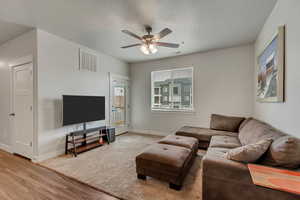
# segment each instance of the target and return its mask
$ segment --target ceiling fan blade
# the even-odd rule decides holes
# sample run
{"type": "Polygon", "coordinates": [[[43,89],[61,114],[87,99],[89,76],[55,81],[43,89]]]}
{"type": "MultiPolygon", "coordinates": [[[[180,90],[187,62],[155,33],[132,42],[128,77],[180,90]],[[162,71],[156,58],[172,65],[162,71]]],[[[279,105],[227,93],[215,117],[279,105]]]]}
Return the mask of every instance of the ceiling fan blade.
{"type": "Polygon", "coordinates": [[[141,46],[141,44],[131,44],[133,45],[129,45],[121,47],[122,48],[128,48],[137,46],[141,46]]]}
{"type": "Polygon", "coordinates": [[[172,48],[178,48],[180,45],[179,44],[171,43],[158,42],[154,43],[158,46],[160,46],[172,48]]]}
{"type": "Polygon", "coordinates": [[[141,40],[143,39],[139,36],[127,30],[122,30],[122,32],[137,39],[141,40]]]}
{"type": "Polygon", "coordinates": [[[159,33],[156,35],[156,39],[160,39],[173,32],[171,31],[173,30],[168,29],[170,28],[166,28],[164,29],[159,33]]]}

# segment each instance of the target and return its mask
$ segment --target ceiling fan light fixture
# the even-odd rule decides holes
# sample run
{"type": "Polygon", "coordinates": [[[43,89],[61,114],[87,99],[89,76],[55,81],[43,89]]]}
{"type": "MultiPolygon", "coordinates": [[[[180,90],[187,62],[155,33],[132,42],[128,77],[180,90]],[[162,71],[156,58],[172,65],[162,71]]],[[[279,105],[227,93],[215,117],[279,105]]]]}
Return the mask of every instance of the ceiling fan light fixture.
{"type": "Polygon", "coordinates": [[[144,45],[141,45],[140,49],[144,54],[149,55],[150,53],[150,52],[147,45],[146,44],[142,44],[144,45]]]}
{"type": "Polygon", "coordinates": [[[161,31],[157,34],[151,34],[152,30],[153,29],[149,26],[147,26],[145,27],[148,34],[145,35],[141,37],[135,34],[130,31],[126,30],[122,30],[122,32],[141,41],[141,43],[137,44],[129,45],[121,47],[122,48],[124,49],[132,47],[140,46],[140,49],[145,55],[154,54],[158,52],[157,46],[159,46],[171,48],[179,48],[179,44],[162,42],[158,42],[158,41],[172,32],[169,28],[166,28],[161,31]]]}
{"type": "Polygon", "coordinates": [[[140,49],[143,53],[147,55],[152,54],[154,54],[158,51],[155,45],[153,44],[148,44],[150,45],[146,44],[142,44],[144,45],[141,45],[140,49]]]}
{"type": "Polygon", "coordinates": [[[157,51],[156,45],[152,44],[149,45],[149,49],[151,53],[151,54],[155,54],[158,50],[157,51]]]}

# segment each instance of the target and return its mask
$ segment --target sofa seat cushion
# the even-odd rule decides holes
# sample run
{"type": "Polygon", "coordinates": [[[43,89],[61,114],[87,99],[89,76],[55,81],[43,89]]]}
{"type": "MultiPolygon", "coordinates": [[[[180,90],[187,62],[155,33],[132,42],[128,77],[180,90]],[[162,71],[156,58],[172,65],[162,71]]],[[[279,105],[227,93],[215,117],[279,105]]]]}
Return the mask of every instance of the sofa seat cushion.
{"type": "Polygon", "coordinates": [[[201,141],[209,142],[210,141],[212,136],[218,135],[233,136],[237,136],[237,133],[225,131],[219,131],[206,128],[195,127],[189,126],[185,126],[181,128],[176,132],[176,135],[186,136],[190,137],[194,137],[201,141]]]}
{"type": "Polygon", "coordinates": [[[229,180],[236,183],[249,184],[253,184],[252,181],[250,173],[246,164],[226,159],[226,153],[231,149],[229,148],[209,148],[206,154],[203,158],[202,163],[203,175],[207,177],[211,177],[216,178],[223,180],[229,180]]]}
{"type": "Polygon", "coordinates": [[[209,147],[231,148],[241,147],[239,146],[241,146],[241,142],[240,144],[238,137],[230,136],[212,136],[211,141],[209,147]]]}
{"type": "Polygon", "coordinates": [[[226,156],[226,153],[232,149],[233,148],[219,147],[211,147],[207,150],[206,155],[210,155],[217,156],[219,158],[224,158],[225,160],[226,156]]]}
{"type": "Polygon", "coordinates": [[[210,128],[216,130],[235,132],[238,132],[239,128],[239,127],[241,124],[245,119],[244,117],[234,117],[221,115],[213,114],[211,115],[210,128]]]}
{"type": "Polygon", "coordinates": [[[180,173],[185,163],[191,156],[191,150],[187,148],[183,147],[164,144],[157,144],[159,143],[151,145],[147,148],[140,154],[136,157],[136,159],[137,167],[142,168],[147,168],[156,169],[160,171],[168,171],[171,173],[180,173]]]}
{"type": "Polygon", "coordinates": [[[198,140],[196,138],[181,136],[173,135],[169,135],[165,137],[158,141],[158,143],[162,144],[166,144],[178,146],[185,147],[191,150],[195,150],[193,149],[198,148],[198,140]]]}
{"type": "Polygon", "coordinates": [[[274,142],[277,138],[279,138],[286,135],[276,130],[271,126],[265,123],[255,119],[251,119],[245,124],[244,124],[240,131],[238,135],[240,141],[242,145],[252,144],[264,139],[270,138],[271,140],[272,138],[274,142]]]}

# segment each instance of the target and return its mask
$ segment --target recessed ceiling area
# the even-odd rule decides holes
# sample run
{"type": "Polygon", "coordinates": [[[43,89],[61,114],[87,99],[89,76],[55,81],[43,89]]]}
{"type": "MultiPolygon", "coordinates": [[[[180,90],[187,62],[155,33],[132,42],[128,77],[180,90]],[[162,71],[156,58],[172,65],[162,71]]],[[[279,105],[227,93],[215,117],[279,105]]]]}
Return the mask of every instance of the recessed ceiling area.
{"type": "MultiPolygon", "coordinates": [[[[128,62],[136,62],[187,54],[214,49],[234,46],[253,42],[258,34],[264,23],[274,6],[277,0],[227,0],[225,1],[215,0],[106,0],[7,0],[1,1],[0,14],[0,20],[3,20],[32,27],[36,27],[89,47],[128,62]],[[158,47],[158,52],[153,55],[145,55],[140,51],[139,47],[127,49],[122,49],[119,47],[139,42],[120,31],[126,29],[140,35],[145,35],[144,25],[151,25],[153,29],[153,33],[156,33],[167,27],[174,32],[162,39],[161,42],[168,42],[181,44],[178,49],[174,49],[158,47]]],[[[2,30],[6,29],[0,26],[0,42],[2,37],[2,30]]]]}
{"type": "Polygon", "coordinates": [[[17,37],[17,36],[21,35],[26,32],[30,30],[32,28],[25,26],[12,23],[5,22],[0,20],[0,45],[1,45],[8,41],[17,37]]]}

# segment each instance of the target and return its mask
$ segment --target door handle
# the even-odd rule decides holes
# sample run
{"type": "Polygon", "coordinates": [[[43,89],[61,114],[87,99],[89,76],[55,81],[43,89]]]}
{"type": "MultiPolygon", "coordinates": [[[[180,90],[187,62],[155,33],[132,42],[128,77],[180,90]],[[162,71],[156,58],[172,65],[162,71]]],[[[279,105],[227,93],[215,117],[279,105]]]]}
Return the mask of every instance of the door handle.
{"type": "Polygon", "coordinates": [[[15,113],[10,113],[9,116],[15,116],[15,113]]]}

